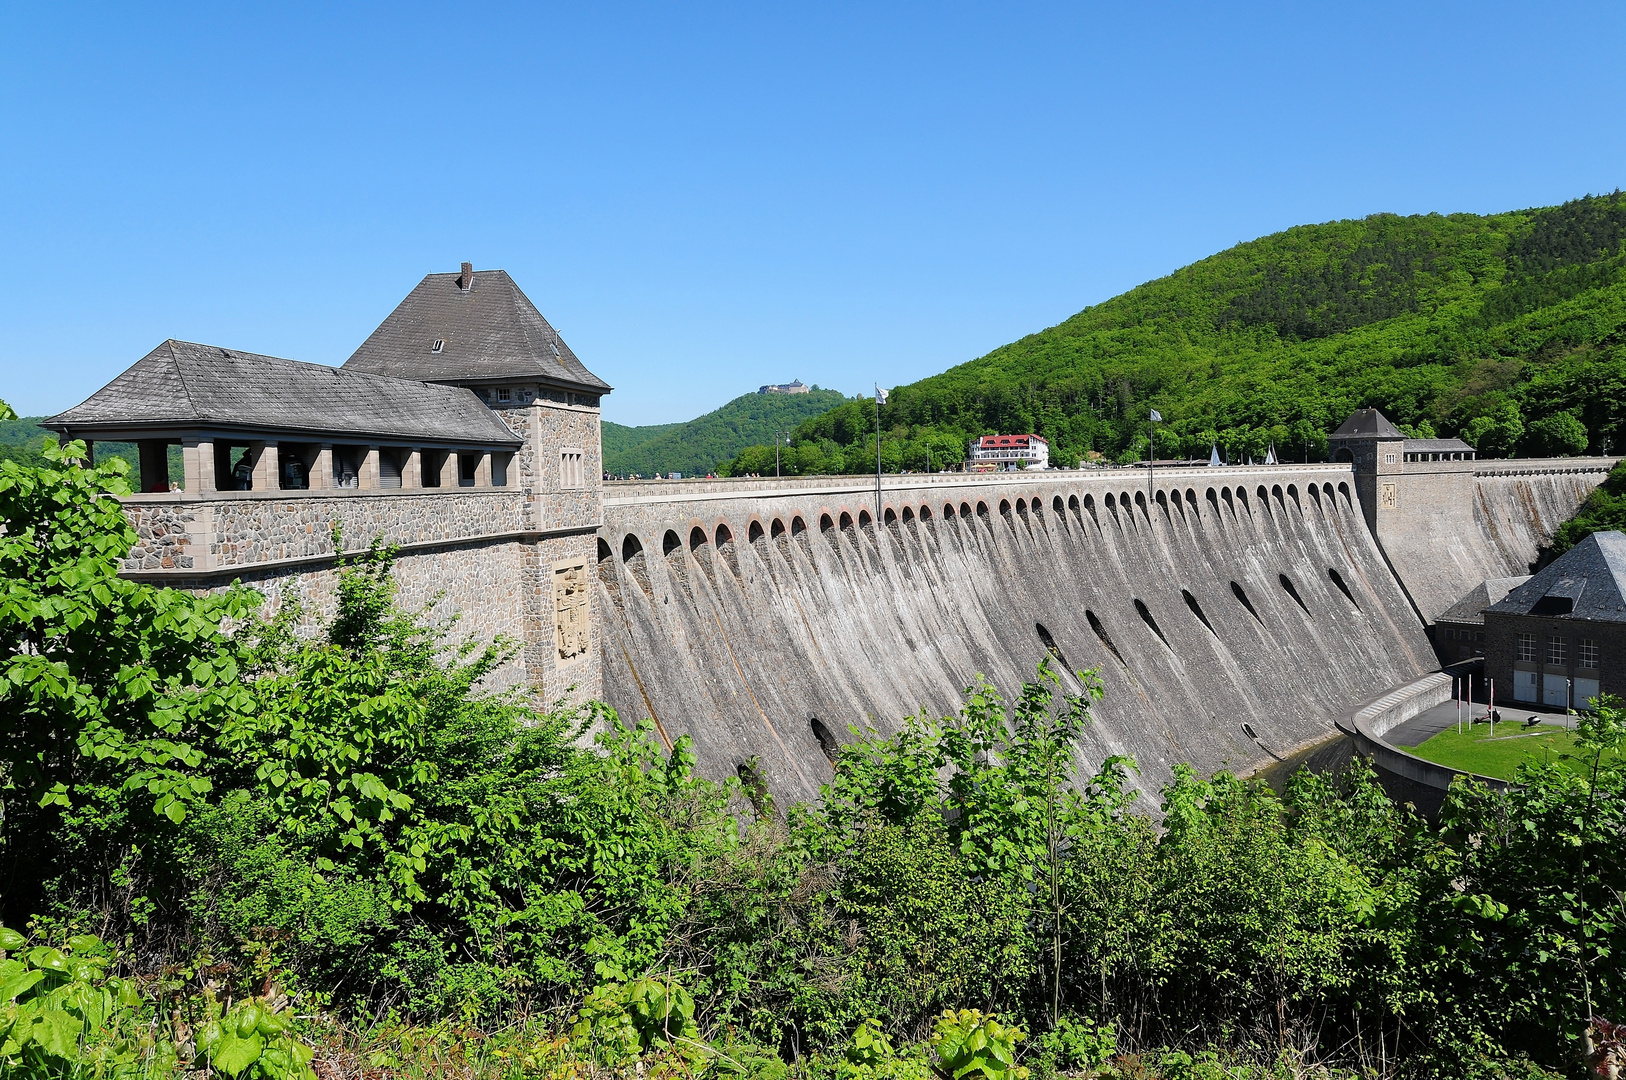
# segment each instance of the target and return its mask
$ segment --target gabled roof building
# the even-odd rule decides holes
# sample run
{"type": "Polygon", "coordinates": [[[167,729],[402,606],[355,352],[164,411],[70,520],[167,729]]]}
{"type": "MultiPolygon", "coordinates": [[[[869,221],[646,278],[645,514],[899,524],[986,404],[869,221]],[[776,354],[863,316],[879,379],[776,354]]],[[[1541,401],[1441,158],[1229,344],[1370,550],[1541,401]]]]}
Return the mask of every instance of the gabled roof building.
{"type": "Polygon", "coordinates": [[[140,456],[138,489],[142,494],[454,487],[536,487],[537,472],[546,471],[540,448],[526,453],[532,404],[593,410],[593,422],[568,436],[572,477],[597,470],[596,410],[609,385],[589,372],[505,271],[476,272],[465,262],[459,274],[428,274],[340,369],[175,339],[164,342],[85,401],[44,423],[68,439],[136,441],[140,456]],[[169,475],[168,447],[182,446],[181,476],[169,475]],[[519,454],[519,470],[508,468],[519,454]]]}
{"type": "Polygon", "coordinates": [[[1610,531],[1592,533],[1568,552],[1484,610],[1486,641],[1486,675],[1495,680],[1498,699],[1557,709],[1584,709],[1600,692],[1626,697],[1626,533],[1610,531]]]}
{"type": "Polygon", "coordinates": [[[135,442],[139,459],[135,488],[123,507],[139,539],[125,560],[125,574],[203,590],[242,577],[274,597],[297,582],[320,607],[334,558],[379,539],[401,552],[396,572],[406,602],[460,611],[465,628],[488,641],[499,635],[523,644],[514,668],[551,698],[597,696],[600,680],[587,582],[595,531],[602,520],[600,400],[611,386],[590,372],[504,270],[476,272],[465,262],[458,274],[427,274],[343,365],[337,368],[198,343],[167,339],[83,402],[44,423],[69,440],[135,442]]]}

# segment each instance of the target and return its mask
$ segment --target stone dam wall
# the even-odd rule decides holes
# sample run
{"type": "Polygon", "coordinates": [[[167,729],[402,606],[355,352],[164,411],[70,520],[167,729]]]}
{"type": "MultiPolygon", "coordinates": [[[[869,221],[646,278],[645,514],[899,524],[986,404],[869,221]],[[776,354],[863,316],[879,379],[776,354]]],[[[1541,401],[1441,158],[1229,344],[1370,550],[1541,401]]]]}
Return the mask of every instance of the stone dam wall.
{"type": "Polygon", "coordinates": [[[887,478],[877,528],[875,483],[845,478],[608,485],[598,547],[596,600],[602,621],[604,696],[627,719],[653,714],[668,739],[690,735],[707,774],[724,776],[753,763],[781,803],[813,797],[829,775],[834,743],[850,741],[854,724],[892,733],[910,712],[952,713],[978,673],[1012,695],[1048,650],[1074,668],[1098,668],[1107,693],[1082,752],[1088,767],[1119,753],[1139,762],[1139,787],[1153,794],[1178,763],[1243,770],[1336,734],[1334,717],[1353,703],[1436,667],[1428,639],[1362,517],[1349,465],[1159,471],[1150,500],[1146,475],[1122,471],[887,478]]]}
{"type": "Polygon", "coordinates": [[[132,577],[203,591],[239,580],[268,594],[272,610],[295,588],[313,615],[330,610],[336,578],[333,526],[352,552],[376,536],[401,547],[397,575],[404,604],[450,624],[452,641],[503,637],[520,645],[492,686],[531,685],[548,700],[604,697],[627,719],[654,716],[668,740],[691,735],[706,773],[721,778],[753,763],[782,803],[815,796],[852,725],[893,732],[910,712],[951,713],[978,673],[1012,695],[1046,652],[1100,673],[1107,695],[1083,750],[1090,767],[1111,753],[1135,757],[1143,790],[1153,794],[1177,763],[1248,770],[1335,736],[1339,712],[1437,666],[1423,625],[1486,577],[1527,573],[1554,532],[1604,477],[1614,458],[1467,463],[1406,472],[1391,505],[1362,506],[1363,482],[1348,465],[1159,470],[1149,492],[1146,474],[1126,470],[886,477],[879,508],[873,479],[844,477],[612,484],[599,486],[567,491],[550,483],[509,490],[172,493],[129,497],[125,508],[141,538],[124,571],[132,577]]]}
{"type": "Polygon", "coordinates": [[[1619,458],[1567,458],[1495,460],[1455,463],[1408,465],[1400,483],[1399,505],[1394,511],[1378,510],[1377,525],[1380,542],[1421,616],[1430,622],[1486,578],[1529,575],[1560,525],[1570,519],[1619,458]]]}

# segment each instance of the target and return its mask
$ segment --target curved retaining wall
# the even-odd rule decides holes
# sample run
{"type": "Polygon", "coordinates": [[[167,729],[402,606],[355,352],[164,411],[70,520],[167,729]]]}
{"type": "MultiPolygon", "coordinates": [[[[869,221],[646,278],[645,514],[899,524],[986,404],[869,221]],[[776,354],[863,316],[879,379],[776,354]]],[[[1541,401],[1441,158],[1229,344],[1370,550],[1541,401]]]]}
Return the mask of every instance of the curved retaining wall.
{"type": "Polygon", "coordinates": [[[1141,789],[1153,794],[1178,762],[1241,769],[1336,733],[1332,718],[1379,686],[1393,686],[1435,666],[1427,639],[1362,519],[1348,466],[1159,471],[1149,505],[1146,474],[1123,471],[888,478],[879,530],[873,482],[823,479],[607,485],[596,599],[604,618],[604,693],[624,717],[654,715],[668,738],[691,735],[706,773],[725,776],[752,761],[781,801],[811,798],[830,774],[831,742],[850,740],[849,724],[893,732],[907,713],[951,713],[977,673],[1013,694],[1047,649],[1060,653],[1070,668],[1098,668],[1107,692],[1082,751],[1089,767],[1112,753],[1136,758],[1141,789]]]}
{"type": "Polygon", "coordinates": [[[1338,727],[1354,740],[1358,752],[1371,761],[1386,792],[1397,801],[1413,803],[1424,816],[1436,820],[1448,788],[1457,776],[1467,775],[1499,791],[1514,786],[1496,778],[1460,771],[1426,760],[1386,741],[1387,732],[1430,708],[1451,700],[1453,678],[1447,673],[1437,672],[1396,688],[1346,713],[1338,721],[1338,727]]]}

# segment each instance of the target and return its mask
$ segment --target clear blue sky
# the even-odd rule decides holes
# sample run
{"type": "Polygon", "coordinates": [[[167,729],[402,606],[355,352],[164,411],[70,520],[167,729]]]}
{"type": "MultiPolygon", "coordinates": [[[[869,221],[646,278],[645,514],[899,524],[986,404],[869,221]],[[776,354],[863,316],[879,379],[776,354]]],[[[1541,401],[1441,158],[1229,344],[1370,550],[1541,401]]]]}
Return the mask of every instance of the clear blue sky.
{"type": "Polygon", "coordinates": [[[629,424],[686,420],[762,383],[798,377],[850,393],[927,376],[1234,243],[1292,225],[1379,212],[1491,211],[1546,204],[1626,184],[1626,8],[1618,4],[947,5],[817,4],[510,5],[445,1],[432,5],[6,5],[0,12],[0,246],[8,273],[0,295],[0,395],[28,414],[74,405],[167,336],[339,364],[425,272],[455,270],[461,260],[508,269],[591,368],[617,387],[605,416],[629,424]]]}

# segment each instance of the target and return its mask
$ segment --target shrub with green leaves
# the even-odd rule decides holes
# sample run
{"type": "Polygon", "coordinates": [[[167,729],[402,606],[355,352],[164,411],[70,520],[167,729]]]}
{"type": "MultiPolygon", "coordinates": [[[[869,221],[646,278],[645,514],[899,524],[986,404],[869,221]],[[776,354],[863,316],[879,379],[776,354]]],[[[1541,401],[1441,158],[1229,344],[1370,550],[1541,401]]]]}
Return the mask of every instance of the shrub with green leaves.
{"type": "Polygon", "coordinates": [[[212,1000],[205,1002],[207,1020],[197,1032],[194,1048],[178,1037],[167,1018],[133,981],[108,973],[114,959],[112,950],[95,935],[75,935],[59,945],[27,947],[27,939],[16,931],[0,928],[0,949],[7,955],[0,963],[0,1072],[21,1077],[167,1077],[190,1071],[205,1063],[229,1076],[255,1080],[315,1080],[309,1067],[314,1052],[293,1034],[288,1017],[258,1000],[242,1000],[226,1011],[212,1000]]]}
{"type": "Polygon", "coordinates": [[[665,1051],[681,1040],[695,1045],[700,1035],[694,1019],[695,1005],[693,997],[680,985],[668,979],[644,978],[625,984],[612,984],[600,987],[587,997],[573,1018],[572,1037],[584,1048],[589,1047],[613,1061],[636,1056],[650,1050],[665,1051]]]}
{"type": "Polygon", "coordinates": [[[8,884],[0,916],[19,924],[54,900],[72,902],[76,888],[114,873],[130,846],[167,830],[208,799],[213,789],[207,766],[218,735],[232,718],[252,711],[252,697],[242,678],[244,652],[221,623],[251,617],[257,595],[236,589],[205,597],[130,581],[118,575],[135,538],[116,497],[129,493],[122,460],[87,467],[83,443],[46,448],[44,468],[0,460],[0,753],[9,781],[0,789],[4,842],[0,847],[0,871],[8,884]]]}
{"type": "Polygon", "coordinates": [[[939,1060],[938,1073],[947,1080],[1025,1080],[1030,1069],[1016,1064],[1016,1043],[1026,1037],[1021,1030],[1000,1024],[996,1016],[973,1010],[945,1011],[937,1021],[931,1041],[939,1060]]]}

